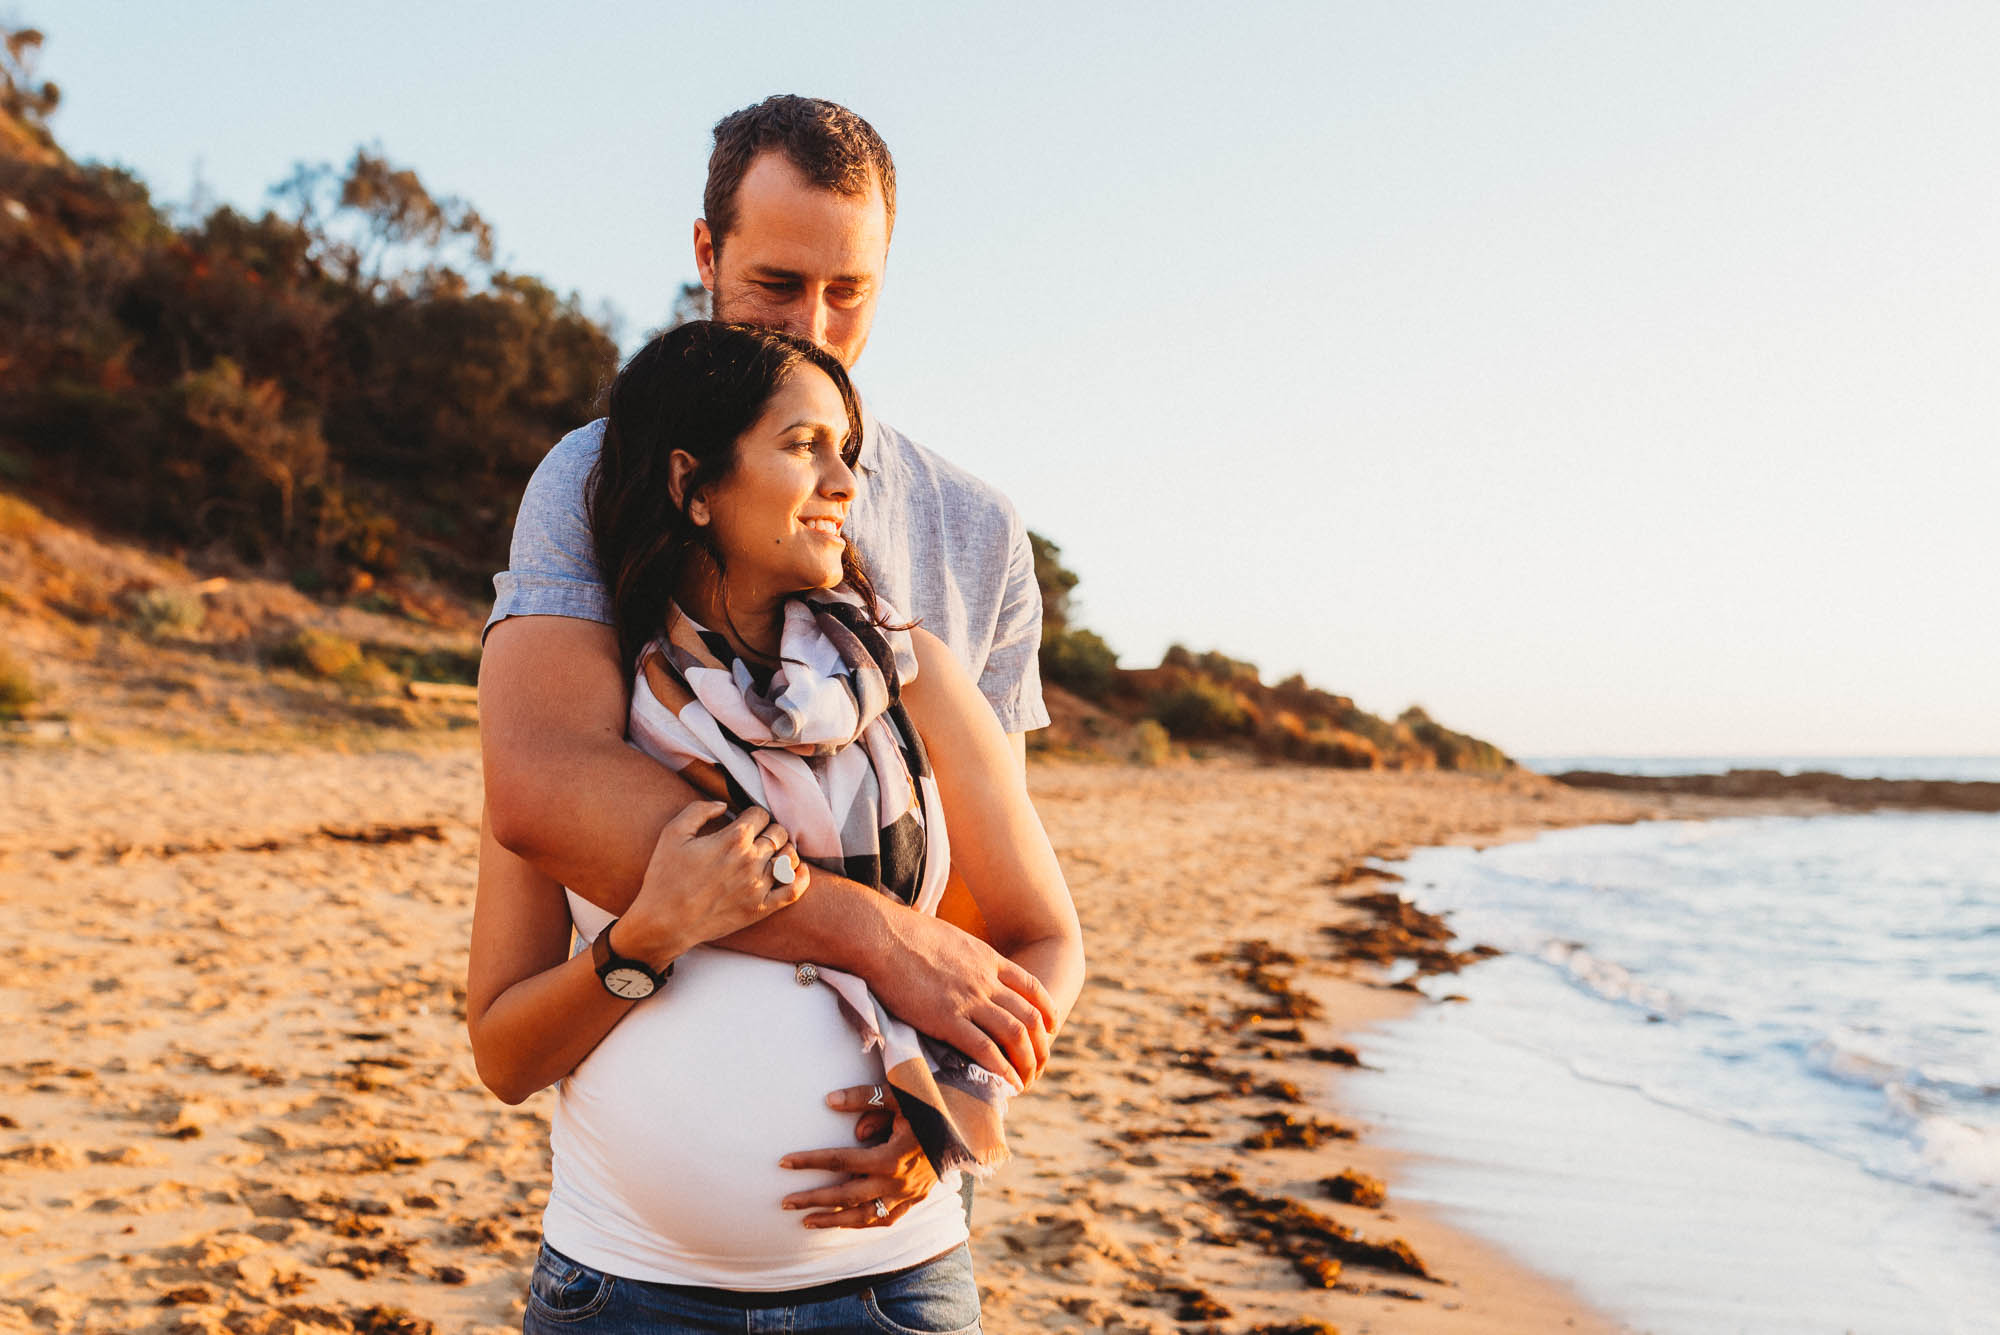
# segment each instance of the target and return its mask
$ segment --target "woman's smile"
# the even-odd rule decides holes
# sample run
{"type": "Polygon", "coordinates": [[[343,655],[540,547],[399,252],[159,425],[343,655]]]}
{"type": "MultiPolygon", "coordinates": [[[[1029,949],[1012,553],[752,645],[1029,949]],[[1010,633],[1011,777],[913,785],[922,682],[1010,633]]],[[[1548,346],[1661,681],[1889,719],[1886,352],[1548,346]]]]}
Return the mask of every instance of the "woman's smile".
{"type": "Polygon", "coordinates": [[[850,428],[844,400],[828,374],[813,365],[795,366],[772,397],[761,417],[737,440],[735,467],[704,498],[713,544],[722,557],[732,607],[771,607],[788,594],[837,585],[843,577],[842,558],[847,544],[841,532],[858,483],[851,466],[850,428]]]}

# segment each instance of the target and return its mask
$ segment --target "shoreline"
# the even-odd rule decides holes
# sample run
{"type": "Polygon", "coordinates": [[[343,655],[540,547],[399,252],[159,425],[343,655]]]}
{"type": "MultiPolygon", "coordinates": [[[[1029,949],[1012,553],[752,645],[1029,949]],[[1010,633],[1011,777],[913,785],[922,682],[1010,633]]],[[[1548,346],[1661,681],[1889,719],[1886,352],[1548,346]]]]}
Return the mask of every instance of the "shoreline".
{"type": "MultiPolygon", "coordinates": [[[[1431,980],[1425,991],[1463,990],[1469,1005],[1422,1007],[1375,1029],[1362,1045],[1383,1071],[1342,1082],[1344,1105],[1378,1122],[1388,1143],[1418,1151],[1404,1188],[1640,1327],[1660,1332],[1989,1331],[2000,1305],[1990,1166],[1934,1154],[1956,1134],[1976,1149],[1992,1105],[1929,1094],[1912,1048],[1884,1038],[1878,1066],[1844,1065],[1848,1033],[1828,994],[1875,999],[1888,989],[1864,967],[1939,919],[1902,909],[1929,885],[1960,887],[1966,903],[1991,902],[1992,881],[1971,871],[1997,832],[1989,816],[1843,813],[1578,828],[1488,853],[1426,848],[1401,867],[1412,900],[1510,952],[1457,980],[1431,980]],[[1804,915],[1822,928],[1788,952],[1784,928],[1804,915]],[[1830,976],[1814,972],[1826,957],[1857,963],[1830,976]]],[[[1952,972],[1946,936],[1934,935],[1939,955],[1903,947],[1888,959],[1952,972]]],[[[1965,1007],[1926,992],[1920,1024],[1961,1022],[1965,1007]]],[[[1912,1014],[1881,1001],[1884,1034],[1907,1036],[1912,1014]]]]}
{"type": "Polygon", "coordinates": [[[1382,939],[1383,917],[1357,906],[1395,887],[1362,865],[1432,844],[1497,844],[1576,824],[1623,823],[1665,814],[1660,805],[1567,791],[1531,774],[1491,777],[1298,770],[1216,762],[1177,768],[1052,767],[1030,774],[1037,801],[1070,876],[1091,948],[1091,980],[1064,1039],[1087,1070],[1064,1075],[1062,1048],[1049,1077],[1080,1115],[1044,1150],[1042,1121],[1055,1122],[1046,1084],[1018,1106],[1020,1165],[992,1191],[982,1191],[974,1246],[984,1284],[1006,1290],[1005,1306],[989,1305],[992,1330],[1094,1329],[1163,1332],[1205,1312],[1223,1330],[1317,1331],[1612,1332],[1625,1329],[1561,1282],[1536,1272],[1435,1210],[1398,1198],[1397,1182],[1418,1155],[1385,1147],[1344,1113],[1341,1082],[1365,1077],[1336,1056],[1365,1048],[1370,1029],[1431,1004],[1365,958],[1340,958],[1358,941],[1394,955],[1399,943],[1382,939]],[[1335,1275],[1324,1272],[1327,1224],[1376,1249],[1403,1243],[1434,1279],[1350,1254],[1335,1275]],[[1347,1170],[1388,1183],[1382,1206],[1340,1203],[1323,1183],[1347,1170]],[[1019,1190],[1019,1167],[1071,1180],[1079,1206],[1064,1210],[1046,1193],[1019,1190]],[[1180,871],[1181,893],[1156,895],[1153,880],[1180,871]],[[1095,1292],[1080,1301],[1073,1278],[1096,1272],[1095,1292]],[[1146,1137],[1134,1153],[1120,1140],[1135,1130],[1146,1137]],[[1106,1262],[1124,1275],[1116,1285],[1103,1282],[1106,1262]]]}
{"type": "MultiPolygon", "coordinates": [[[[22,1041],[0,1127],[0,1330],[235,1332],[516,1330],[545,1187],[547,1093],[508,1109],[478,1086],[459,1017],[480,790],[476,750],[428,747],[363,754],[0,748],[0,898],[11,918],[0,1001],[22,1041]]],[[[1617,1331],[1570,1292],[1396,1193],[1407,1155],[1343,1135],[1338,1048],[1373,1022],[1427,1004],[1361,962],[1334,962],[1323,926],[1354,918],[1344,901],[1378,889],[1352,868],[1429,843],[1494,843],[1549,828],[1660,815],[1664,805],[1562,790],[1541,777],[1344,772],[1214,761],[1146,769],[1036,762],[1030,782],[1070,877],[1091,949],[1091,979],[1047,1077],[1012,1116],[1016,1160],[979,1193],[974,1252],[992,1331],[1180,1331],[1190,1319],[1223,1331],[1617,1331]],[[1371,1208],[1328,1200],[1318,1182],[1348,1168],[1389,1181],[1387,1204],[1371,1208]],[[1396,1240],[1436,1279],[1406,1273],[1396,1240]]]]}

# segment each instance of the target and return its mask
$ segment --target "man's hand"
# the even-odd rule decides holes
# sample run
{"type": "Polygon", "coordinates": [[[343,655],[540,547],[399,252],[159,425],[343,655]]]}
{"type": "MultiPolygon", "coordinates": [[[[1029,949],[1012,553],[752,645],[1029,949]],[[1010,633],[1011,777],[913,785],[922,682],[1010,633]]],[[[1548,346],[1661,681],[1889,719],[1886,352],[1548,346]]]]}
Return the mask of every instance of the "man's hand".
{"type": "Polygon", "coordinates": [[[786,1210],[815,1210],[802,1221],[807,1228],[891,1226],[935,1188],[938,1180],[887,1085],[849,1087],[827,1095],[828,1106],[841,1111],[857,1111],[856,1138],[864,1148],[815,1150],[792,1153],[781,1160],[781,1168],[842,1172],[850,1175],[844,1182],[787,1196],[782,1203],[786,1210]]]}
{"type": "Polygon", "coordinates": [[[1036,976],[961,929],[923,914],[897,914],[894,927],[906,951],[904,965],[868,978],[871,990],[889,1011],[924,1034],[955,1047],[974,1062],[1014,1082],[1024,1092],[1039,1076],[1048,1060],[1057,1013],[1049,995],[1036,976]]]}

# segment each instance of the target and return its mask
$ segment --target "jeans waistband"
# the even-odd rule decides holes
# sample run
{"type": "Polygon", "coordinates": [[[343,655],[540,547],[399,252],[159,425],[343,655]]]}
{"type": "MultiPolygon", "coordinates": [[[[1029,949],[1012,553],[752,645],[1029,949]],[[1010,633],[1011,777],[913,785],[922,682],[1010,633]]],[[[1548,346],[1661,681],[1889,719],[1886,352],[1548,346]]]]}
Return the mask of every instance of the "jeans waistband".
{"type": "Polygon", "coordinates": [[[736,1290],[646,1281],[641,1281],[651,1289],[717,1305],[744,1310],[757,1310],[796,1306],[845,1298],[919,1270],[949,1256],[965,1244],[959,1243],[934,1257],[897,1270],[856,1277],[803,1288],[777,1291],[736,1290]]]}

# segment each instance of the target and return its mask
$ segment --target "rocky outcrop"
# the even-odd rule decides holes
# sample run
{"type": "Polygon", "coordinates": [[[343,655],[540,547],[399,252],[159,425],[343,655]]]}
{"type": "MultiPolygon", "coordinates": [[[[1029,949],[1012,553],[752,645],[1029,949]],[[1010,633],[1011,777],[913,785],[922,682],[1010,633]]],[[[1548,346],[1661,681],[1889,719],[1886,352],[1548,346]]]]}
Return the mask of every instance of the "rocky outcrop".
{"type": "Polygon", "coordinates": [[[1821,801],[1835,806],[1863,810],[1891,808],[2000,812],[2000,782],[1857,778],[1819,771],[1790,774],[1764,769],[1735,769],[1723,774],[1637,775],[1592,771],[1572,771],[1550,776],[1569,786],[1641,793],[1660,793],[1729,798],[1789,798],[1821,801]]]}

